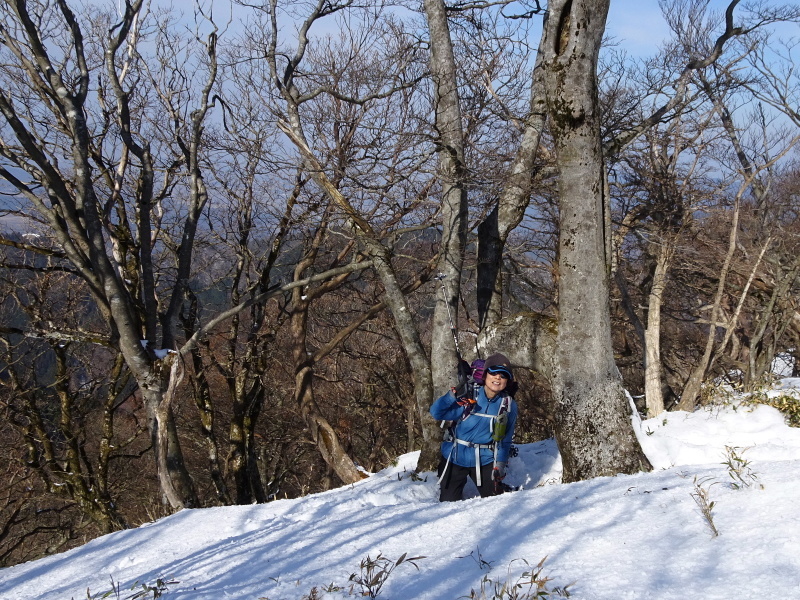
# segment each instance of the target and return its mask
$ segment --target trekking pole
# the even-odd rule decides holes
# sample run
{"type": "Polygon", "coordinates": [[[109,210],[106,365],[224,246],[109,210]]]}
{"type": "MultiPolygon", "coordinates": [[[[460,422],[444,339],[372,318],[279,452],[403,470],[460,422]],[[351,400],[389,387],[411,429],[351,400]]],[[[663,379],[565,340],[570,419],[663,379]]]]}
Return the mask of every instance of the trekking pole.
{"type": "Polygon", "coordinates": [[[457,338],[457,331],[455,327],[447,297],[447,292],[443,281],[446,276],[446,273],[440,273],[433,279],[439,280],[441,284],[441,288],[443,293],[443,297],[446,305],[450,326],[454,341],[457,354],[459,359],[462,357],[457,338]]]}
{"type": "MultiPolygon", "coordinates": [[[[457,338],[457,333],[452,316],[447,296],[447,292],[443,281],[446,276],[446,273],[437,273],[439,274],[433,278],[440,281],[443,297],[447,310],[451,331],[454,341],[458,360],[461,361],[462,359],[457,338]]],[[[440,428],[444,429],[447,422],[448,421],[442,420],[440,424],[440,428]]]]}

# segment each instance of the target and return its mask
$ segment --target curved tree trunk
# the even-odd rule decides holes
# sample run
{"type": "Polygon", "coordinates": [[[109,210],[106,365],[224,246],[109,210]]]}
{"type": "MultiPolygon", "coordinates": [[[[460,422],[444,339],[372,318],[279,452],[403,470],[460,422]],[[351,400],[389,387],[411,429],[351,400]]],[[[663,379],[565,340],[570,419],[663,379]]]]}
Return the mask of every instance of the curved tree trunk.
{"type": "Polygon", "coordinates": [[[559,320],[554,389],[556,435],[564,464],[563,481],[575,481],[598,476],[631,473],[651,467],[634,434],[630,419],[631,412],[613,356],[610,321],[608,263],[605,250],[604,184],[596,70],[598,54],[610,0],[557,0],[550,3],[541,49],[544,58],[548,110],[556,148],[559,178],[559,320]]]}
{"type": "Polygon", "coordinates": [[[306,143],[299,117],[296,112],[292,112],[292,124],[279,123],[280,128],[296,146],[304,158],[310,175],[327,196],[345,213],[357,238],[364,246],[366,254],[372,259],[374,268],[384,287],[384,299],[392,314],[413,374],[415,401],[423,435],[421,455],[417,466],[417,470],[430,470],[438,463],[439,445],[441,434],[436,423],[428,412],[433,396],[433,388],[430,363],[421,340],[409,306],[392,266],[390,252],[381,242],[370,224],[361,216],[327,176],[323,168],[306,143]]]}
{"type": "Polygon", "coordinates": [[[143,390],[148,412],[153,417],[148,419],[155,422],[155,426],[151,428],[151,436],[153,436],[159,482],[165,498],[173,508],[189,508],[199,506],[193,483],[185,467],[179,443],[171,406],[177,389],[183,379],[182,358],[176,355],[170,355],[164,362],[164,370],[169,369],[166,391],[162,393],[158,390],[143,390]]]}
{"type": "Polygon", "coordinates": [[[441,432],[429,411],[434,395],[430,363],[423,347],[416,324],[393,270],[386,250],[378,241],[370,241],[371,255],[373,259],[376,271],[379,275],[384,286],[386,301],[392,312],[397,330],[409,361],[414,379],[414,389],[416,409],[423,435],[420,458],[416,467],[418,471],[434,470],[438,463],[441,432]]]}
{"type": "Polygon", "coordinates": [[[313,377],[313,365],[308,353],[306,343],[308,312],[308,301],[300,299],[300,293],[295,289],[289,325],[292,342],[292,351],[295,368],[295,384],[294,397],[313,440],[326,464],[332,469],[343,483],[350,484],[363,479],[364,475],[356,466],[339,441],[338,435],[322,414],[315,400],[312,383],[313,377]]]}

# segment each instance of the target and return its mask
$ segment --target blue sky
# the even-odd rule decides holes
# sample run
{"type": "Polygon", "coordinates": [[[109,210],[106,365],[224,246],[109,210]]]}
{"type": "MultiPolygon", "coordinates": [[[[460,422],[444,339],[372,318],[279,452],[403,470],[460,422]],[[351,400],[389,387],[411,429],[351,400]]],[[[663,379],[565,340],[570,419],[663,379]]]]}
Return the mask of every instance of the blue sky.
{"type": "Polygon", "coordinates": [[[610,8],[607,23],[607,34],[613,37],[627,49],[631,54],[645,56],[654,55],[659,45],[669,34],[669,30],[662,16],[657,0],[611,0],[610,8]]]}
{"type": "MultiPolygon", "coordinates": [[[[671,34],[661,14],[658,0],[611,0],[610,9],[607,24],[607,33],[617,39],[631,54],[644,57],[655,54],[661,42],[671,34]]],[[[785,24],[777,29],[783,37],[800,35],[800,27],[796,24],[785,24]]],[[[721,16],[731,0],[710,0],[709,4],[711,8],[719,11],[721,16]]],[[[748,1],[744,0],[737,5],[733,17],[742,16],[748,1]]],[[[774,4],[796,4],[790,0],[779,2],[775,0],[774,4]]]]}
{"type": "MultiPolygon", "coordinates": [[[[611,0],[610,9],[607,25],[607,33],[618,41],[631,55],[645,57],[656,53],[661,42],[671,34],[662,16],[658,0],[611,0]]],[[[231,9],[231,0],[205,0],[213,4],[215,15],[224,19],[231,9]]],[[[730,0],[709,0],[710,6],[722,13],[728,5],[730,0]]],[[[186,6],[183,1],[169,0],[151,0],[151,5],[161,5],[186,6]]],[[[740,16],[747,1],[745,0],[737,6],[735,14],[740,16]]],[[[241,7],[233,7],[233,15],[241,14],[243,10],[241,7]]],[[[185,7],[186,15],[190,16],[192,11],[185,7]]],[[[320,27],[324,28],[324,24],[317,24],[317,30],[319,34],[320,27]]],[[[782,29],[788,31],[788,26],[782,29]]]]}

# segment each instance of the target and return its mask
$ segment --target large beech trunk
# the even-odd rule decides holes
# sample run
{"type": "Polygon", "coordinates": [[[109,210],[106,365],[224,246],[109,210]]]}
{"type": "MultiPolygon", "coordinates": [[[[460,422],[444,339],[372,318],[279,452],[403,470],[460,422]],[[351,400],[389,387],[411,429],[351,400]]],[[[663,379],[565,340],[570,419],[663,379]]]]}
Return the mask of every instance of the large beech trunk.
{"type": "MultiPolygon", "coordinates": [[[[434,395],[444,393],[453,382],[452,378],[457,362],[457,351],[465,352],[464,348],[457,347],[451,328],[450,318],[458,326],[458,311],[467,227],[467,194],[465,176],[464,138],[455,60],[444,0],[423,0],[430,40],[430,67],[434,88],[435,121],[438,137],[438,177],[441,188],[442,236],[439,249],[438,271],[445,276],[441,282],[442,293],[437,290],[431,335],[430,363],[433,383],[434,395]]],[[[428,460],[422,460],[429,469],[435,466],[428,460]]],[[[432,398],[425,403],[429,406],[432,398]]]]}
{"type": "Polygon", "coordinates": [[[609,273],[605,248],[604,185],[596,71],[598,54],[610,0],[583,1],[556,0],[550,3],[541,50],[544,55],[547,106],[556,149],[559,174],[559,320],[553,393],[556,407],[556,435],[564,464],[563,481],[574,481],[600,476],[634,472],[651,467],[634,434],[630,419],[631,411],[613,355],[609,307],[609,273]]]}

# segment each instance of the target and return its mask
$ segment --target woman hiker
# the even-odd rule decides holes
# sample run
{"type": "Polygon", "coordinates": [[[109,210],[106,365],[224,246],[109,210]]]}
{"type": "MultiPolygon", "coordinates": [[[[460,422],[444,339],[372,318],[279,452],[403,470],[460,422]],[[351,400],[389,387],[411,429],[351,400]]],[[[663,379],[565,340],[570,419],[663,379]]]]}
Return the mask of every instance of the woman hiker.
{"type": "Polygon", "coordinates": [[[502,480],[505,476],[517,415],[517,406],[509,392],[509,384],[514,388],[513,373],[508,358],[498,352],[487,358],[484,365],[483,385],[472,385],[463,381],[463,367],[458,368],[462,380],[458,388],[454,388],[433,403],[430,412],[435,419],[452,423],[441,446],[442,454],[438,470],[440,487],[440,501],[460,501],[468,477],[473,478],[481,497],[493,496],[503,491],[502,480]]]}

